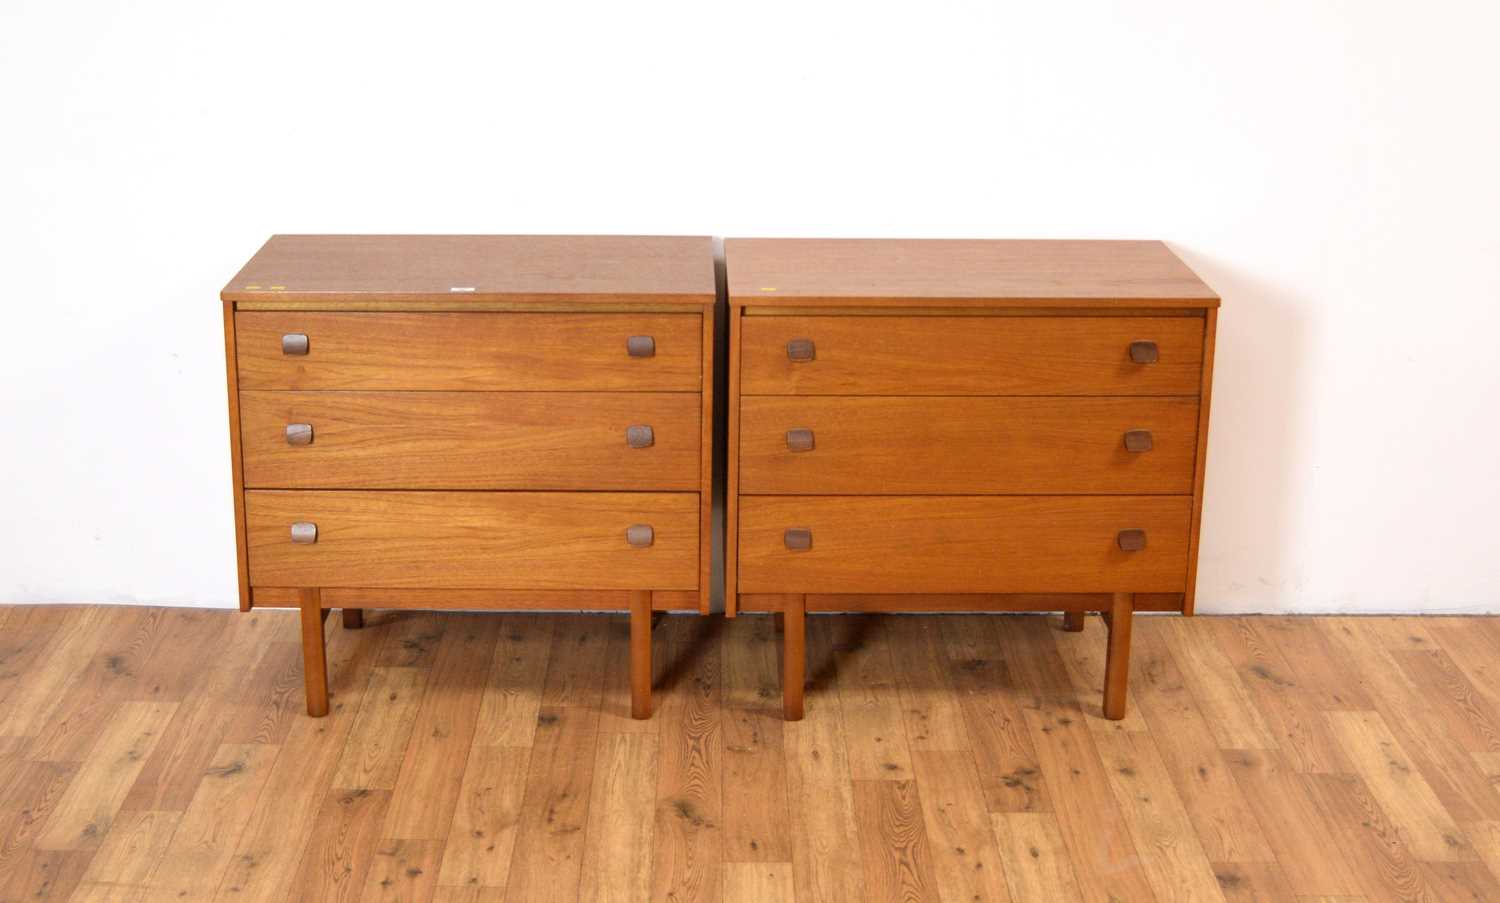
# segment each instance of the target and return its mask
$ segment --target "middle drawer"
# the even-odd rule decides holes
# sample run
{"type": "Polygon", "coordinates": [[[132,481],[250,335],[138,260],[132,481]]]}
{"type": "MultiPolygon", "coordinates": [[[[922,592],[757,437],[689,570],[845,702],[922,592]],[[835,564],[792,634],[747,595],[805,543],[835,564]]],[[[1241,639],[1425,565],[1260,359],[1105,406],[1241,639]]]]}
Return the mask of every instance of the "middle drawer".
{"type": "Polygon", "coordinates": [[[1199,408],[1198,398],[787,396],[748,396],[740,399],[740,491],[749,494],[1188,494],[1192,493],[1199,408]]]}
{"type": "Polygon", "coordinates": [[[690,393],[416,392],[246,391],[239,396],[245,487],[250,488],[338,488],[601,490],[699,490],[702,397],[690,393]]]}

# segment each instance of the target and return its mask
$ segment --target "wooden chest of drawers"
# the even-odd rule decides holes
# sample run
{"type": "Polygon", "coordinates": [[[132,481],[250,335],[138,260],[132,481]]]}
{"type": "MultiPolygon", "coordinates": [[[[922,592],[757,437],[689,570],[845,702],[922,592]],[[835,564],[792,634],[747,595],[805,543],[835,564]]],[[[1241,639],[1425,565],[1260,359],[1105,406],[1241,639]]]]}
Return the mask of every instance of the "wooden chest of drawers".
{"type": "Polygon", "coordinates": [[[346,626],[359,626],[362,607],[630,609],[632,708],[638,718],[649,714],[652,609],[708,609],[715,280],[712,244],[708,238],[436,236],[278,236],[271,239],[223,291],[241,606],[290,605],[301,608],[309,713],[322,715],[328,707],[322,625],[328,609],[342,608],[346,626]]]}
{"type": "Polygon", "coordinates": [[[727,495],[726,612],[775,610],[784,619],[786,717],[802,716],[803,614],[809,610],[1063,610],[1069,629],[1082,629],[1084,611],[1101,610],[1111,628],[1103,713],[1123,718],[1131,615],[1138,609],[1191,611],[1202,493],[1217,296],[1162,244],[1153,242],[770,240],[727,240],[730,315],[729,480],[727,495]]]}

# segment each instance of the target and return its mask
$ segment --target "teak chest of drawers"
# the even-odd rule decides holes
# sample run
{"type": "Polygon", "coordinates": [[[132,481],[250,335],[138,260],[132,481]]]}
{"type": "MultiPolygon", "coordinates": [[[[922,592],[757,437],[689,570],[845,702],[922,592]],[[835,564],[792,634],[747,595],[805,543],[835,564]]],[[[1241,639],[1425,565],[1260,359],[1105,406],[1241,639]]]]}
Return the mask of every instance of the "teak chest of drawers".
{"type": "Polygon", "coordinates": [[[630,610],[632,713],[645,718],[650,712],[650,625],[653,609],[708,609],[715,279],[709,238],[441,236],[274,236],[223,291],[241,606],[300,607],[309,714],[324,715],[329,707],[322,623],[329,609],[342,608],[346,626],[360,626],[362,608],[617,608],[630,610]]]}
{"type": "Polygon", "coordinates": [[[1084,611],[1103,611],[1110,632],[1103,707],[1106,717],[1123,718],[1132,612],[1143,609],[1191,612],[1203,484],[1217,296],[1163,245],[1155,242],[792,240],[729,239],[726,243],[730,314],[726,576],[726,611],[776,611],[784,624],[784,711],[791,720],[802,717],[805,611],[1063,610],[1068,629],[1082,629],[1084,611]]]}

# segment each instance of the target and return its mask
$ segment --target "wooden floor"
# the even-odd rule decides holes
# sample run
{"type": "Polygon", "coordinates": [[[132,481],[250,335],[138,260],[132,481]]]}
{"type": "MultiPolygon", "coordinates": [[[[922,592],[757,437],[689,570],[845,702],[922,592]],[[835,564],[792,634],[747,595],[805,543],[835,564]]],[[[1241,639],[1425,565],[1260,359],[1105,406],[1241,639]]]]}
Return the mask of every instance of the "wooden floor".
{"type": "Polygon", "coordinates": [[[332,714],[320,720],[304,716],[296,615],[133,608],[0,608],[0,896],[2,900],[747,901],[1369,900],[1500,900],[1500,619],[1138,617],[1129,716],[1120,723],[1099,718],[1104,629],[1095,617],[1082,635],[1060,632],[1057,617],[810,617],[807,718],[798,724],[779,719],[778,645],[768,617],[670,618],[657,630],[657,715],[645,723],[628,719],[627,628],[622,616],[371,614],[359,632],[329,625],[332,714]]]}

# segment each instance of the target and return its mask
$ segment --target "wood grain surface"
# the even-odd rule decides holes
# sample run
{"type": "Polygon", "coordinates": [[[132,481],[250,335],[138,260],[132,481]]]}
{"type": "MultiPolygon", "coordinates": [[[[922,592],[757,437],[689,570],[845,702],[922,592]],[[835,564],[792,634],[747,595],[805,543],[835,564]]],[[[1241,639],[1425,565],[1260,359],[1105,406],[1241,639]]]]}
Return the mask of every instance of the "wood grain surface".
{"type": "Polygon", "coordinates": [[[740,412],[740,492],[752,494],[1187,494],[1192,490],[1198,414],[1196,398],[918,398],[839,396],[820,397],[758,396],[742,398],[740,412]],[[1138,453],[1125,449],[1124,433],[1138,428],[1151,431],[1152,450],[1138,453]],[[811,430],[814,447],[808,451],[790,451],[786,434],[793,429],[811,430]]]}
{"type": "Polygon", "coordinates": [[[787,317],[742,317],[741,392],[745,395],[1197,395],[1200,390],[1204,324],[1202,318],[1054,317],[787,317]],[[1128,354],[1132,341],[1155,341],[1160,359],[1152,364],[1133,363],[1128,354]],[[815,359],[801,362],[789,360],[787,343],[800,337],[814,341],[815,359]]]}
{"type": "MultiPolygon", "coordinates": [[[[894,593],[812,593],[806,595],[806,609],[810,612],[843,612],[890,613],[913,612],[913,598],[920,598],[921,611],[935,613],[1020,612],[1060,612],[1081,614],[1109,610],[1112,593],[926,593],[917,595],[894,593]]],[[[1135,593],[1134,608],[1136,612],[1178,612],[1182,598],[1180,593],[1135,593]]],[[[741,609],[747,611],[780,611],[782,595],[749,593],[740,595],[741,609]]]]}
{"type": "Polygon", "coordinates": [[[248,576],[247,550],[245,543],[243,464],[240,429],[241,425],[239,406],[238,365],[234,309],[232,303],[226,301],[222,304],[224,333],[231,475],[233,498],[238,594],[238,602],[241,610],[248,610],[251,604],[251,594],[248,576]]]}
{"type": "Polygon", "coordinates": [[[302,716],[294,613],[53,606],[0,609],[1,634],[11,688],[0,704],[0,899],[96,901],[383,900],[429,903],[602,899],[705,901],[998,901],[1493,900],[1500,889],[1495,751],[1482,737],[1500,722],[1491,671],[1500,654],[1500,618],[1136,618],[1131,686],[1141,718],[1103,724],[1068,678],[1076,642],[1097,653],[1105,631],[1092,616],[1081,634],[1064,633],[1056,616],[809,616],[805,720],[782,723],[772,619],[671,617],[658,629],[655,732],[635,730],[626,695],[606,691],[606,651],[629,642],[624,616],[471,615],[373,611],[360,631],[329,624],[330,715],[302,716]],[[1338,770],[1306,771],[1281,735],[1214,734],[1216,717],[1275,723],[1287,707],[1327,723],[1338,770]],[[909,752],[897,778],[868,777],[898,743],[909,752]],[[66,715],[83,743],[58,744],[52,725],[66,715]],[[1297,652],[1279,660],[1256,650],[1266,644],[1297,652]],[[289,660],[289,684],[264,679],[289,660]],[[113,705],[86,704],[104,686],[113,705]]]}
{"type": "Polygon", "coordinates": [[[957,306],[967,302],[1054,305],[1080,301],[1099,308],[1104,301],[1126,306],[1202,308],[1218,306],[1218,296],[1160,241],[819,239],[728,239],[724,242],[731,305],[838,305],[957,306]]]}
{"type": "Polygon", "coordinates": [[[691,305],[711,304],[715,294],[712,239],[706,237],[426,235],[274,235],[224,288],[220,296],[226,301],[313,301],[350,304],[377,301],[461,300],[470,302],[558,300],[604,302],[646,301],[691,305]]]}
{"type": "Polygon", "coordinates": [[[239,389],[529,391],[702,391],[701,315],[693,314],[444,313],[352,313],[257,311],[236,313],[239,389]],[[629,336],[646,335],[655,338],[655,356],[631,357],[626,347],[629,336]],[[285,355],[281,336],[294,333],[309,336],[306,355],[285,355]]]}
{"type": "MultiPolygon", "coordinates": [[[[628,609],[628,590],[515,590],[487,588],[434,589],[430,588],[329,587],[322,590],[323,605],[330,608],[365,608],[410,609],[555,611],[562,610],[610,611],[628,609]]],[[[297,603],[297,589],[293,587],[273,587],[262,586],[251,589],[254,608],[294,607],[297,603]]],[[[700,592],[694,591],[653,591],[653,609],[657,611],[693,610],[699,608],[700,592]]]]}
{"type": "Polygon", "coordinates": [[[1206,313],[1205,323],[1202,382],[1200,392],[1199,423],[1197,432],[1198,448],[1195,460],[1194,495],[1194,508],[1190,535],[1189,570],[1183,609],[1184,614],[1192,615],[1194,611],[1201,536],[1202,512],[1206,480],[1209,420],[1210,415],[1218,314],[1218,310],[1211,310],[1206,313]]]}
{"type": "Polygon", "coordinates": [[[251,581],[255,585],[432,589],[457,588],[534,589],[698,589],[699,568],[699,501],[697,493],[543,493],[304,491],[251,490],[246,493],[251,581]],[[651,546],[637,549],[626,542],[626,528],[645,523],[655,530],[651,546]],[[317,523],[316,543],[292,544],[289,525],[301,521],[317,523]]]}
{"type": "Polygon", "coordinates": [[[1124,587],[1145,592],[1181,592],[1185,571],[1190,498],[1183,496],[1116,497],[836,496],[743,496],[740,502],[739,591],[746,593],[951,593],[1106,592],[1124,587]],[[1145,529],[1149,541],[1138,553],[1119,550],[1116,539],[1120,529],[1145,529]],[[812,532],[812,547],[805,551],[788,551],[783,538],[788,528],[806,528],[812,532]]]}
{"type": "Polygon", "coordinates": [[[700,490],[701,398],[687,393],[289,392],[248,391],[241,393],[240,408],[246,485],[250,488],[393,489],[700,490]],[[311,445],[290,445],[286,440],[287,424],[307,424],[314,430],[311,445]],[[633,426],[650,426],[653,442],[647,447],[630,447],[626,431],[633,426]]]}

